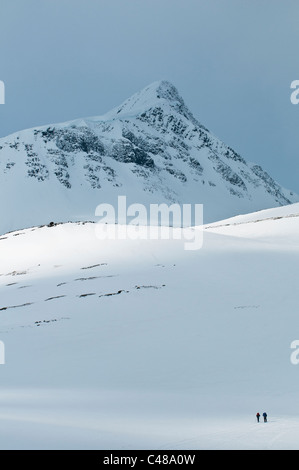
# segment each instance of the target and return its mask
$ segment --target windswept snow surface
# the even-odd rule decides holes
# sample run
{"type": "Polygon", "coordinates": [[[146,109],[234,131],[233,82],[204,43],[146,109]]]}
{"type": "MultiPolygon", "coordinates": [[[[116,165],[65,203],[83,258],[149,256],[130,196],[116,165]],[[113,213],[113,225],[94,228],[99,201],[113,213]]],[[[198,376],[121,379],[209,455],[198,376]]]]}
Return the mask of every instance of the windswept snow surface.
{"type": "Polygon", "coordinates": [[[298,293],[299,217],[289,216],[298,212],[298,204],[257,215],[266,220],[255,223],[256,214],[238,220],[243,223],[223,227],[229,221],[203,227],[204,247],[196,251],[184,251],[184,240],[98,240],[94,223],[73,223],[32,228],[4,235],[0,240],[0,338],[5,344],[6,364],[0,366],[0,448],[8,449],[299,449],[298,366],[291,364],[291,342],[299,337],[298,293]],[[269,423],[255,423],[256,411],[268,413],[269,423]]]}

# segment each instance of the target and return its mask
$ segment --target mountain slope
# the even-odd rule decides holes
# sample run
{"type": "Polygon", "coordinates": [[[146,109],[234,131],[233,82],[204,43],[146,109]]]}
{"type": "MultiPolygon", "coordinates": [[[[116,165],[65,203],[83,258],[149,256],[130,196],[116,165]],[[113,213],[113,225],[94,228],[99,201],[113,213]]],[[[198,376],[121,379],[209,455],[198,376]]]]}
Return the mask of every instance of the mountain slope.
{"type": "Polygon", "coordinates": [[[0,449],[7,449],[82,449],[299,449],[298,366],[291,363],[291,343],[298,338],[299,327],[297,286],[299,245],[294,235],[299,229],[298,204],[259,215],[248,215],[242,224],[230,225],[230,233],[221,234],[221,220],[216,228],[205,228],[203,249],[192,252],[185,251],[182,240],[97,240],[94,223],[63,224],[51,227],[37,227],[9,234],[0,239],[0,311],[1,317],[0,338],[5,344],[6,364],[0,366],[0,449]],[[268,425],[255,422],[256,411],[268,413],[268,425]],[[247,228],[249,233],[240,236],[239,227],[247,228]]]}
{"type": "MultiPolygon", "coordinates": [[[[264,210],[248,214],[237,216],[211,224],[206,224],[205,229],[218,234],[237,236],[240,237],[265,239],[269,241],[275,237],[276,242],[279,238],[282,245],[285,237],[288,236],[288,243],[292,237],[292,246],[299,245],[298,234],[299,208],[299,203],[286,206],[264,210]],[[276,221],[280,221],[279,225],[276,221]]],[[[284,247],[288,249],[287,242],[284,247]]]]}
{"type": "Polygon", "coordinates": [[[121,105],[103,116],[83,119],[21,131],[0,140],[0,198],[5,202],[0,209],[0,233],[54,221],[96,220],[95,213],[96,206],[101,203],[111,203],[116,207],[118,195],[126,195],[129,203],[141,203],[147,206],[151,203],[181,203],[204,204],[205,223],[239,214],[281,205],[286,205],[299,200],[298,196],[282,188],[258,165],[247,163],[241,156],[210,133],[190,112],[174,86],[166,81],[154,83],[127,100],[121,105]]]}

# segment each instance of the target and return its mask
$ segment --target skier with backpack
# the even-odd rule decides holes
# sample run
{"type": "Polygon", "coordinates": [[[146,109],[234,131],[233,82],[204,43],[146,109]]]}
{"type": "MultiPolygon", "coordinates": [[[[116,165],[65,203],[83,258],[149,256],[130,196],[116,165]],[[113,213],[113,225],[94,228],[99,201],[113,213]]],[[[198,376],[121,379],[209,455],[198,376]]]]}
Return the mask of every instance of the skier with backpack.
{"type": "Polygon", "coordinates": [[[263,414],[264,422],[267,422],[267,414],[265,411],[263,414]]]}

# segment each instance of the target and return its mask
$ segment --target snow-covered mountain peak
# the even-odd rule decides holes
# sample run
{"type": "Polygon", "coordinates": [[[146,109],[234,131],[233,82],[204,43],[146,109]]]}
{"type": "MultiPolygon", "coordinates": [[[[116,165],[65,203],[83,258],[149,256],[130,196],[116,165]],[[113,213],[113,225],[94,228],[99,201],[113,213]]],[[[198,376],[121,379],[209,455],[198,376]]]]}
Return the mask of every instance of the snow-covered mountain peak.
{"type": "Polygon", "coordinates": [[[121,105],[115,108],[102,117],[106,119],[115,119],[135,117],[150,110],[161,109],[165,112],[170,114],[175,112],[180,114],[198,126],[199,124],[185,104],[177,89],[173,84],[166,80],[161,80],[154,82],[133,95],[122,103],[121,105]]]}
{"type": "Polygon", "coordinates": [[[0,206],[0,233],[52,222],[95,220],[95,209],[102,202],[115,205],[119,195],[126,195],[129,204],[137,202],[146,206],[153,203],[204,204],[204,221],[208,223],[240,214],[298,202],[298,196],[280,186],[261,166],[246,162],[244,158],[201,125],[194,117],[175,87],[169,81],[155,82],[129,98],[123,104],[102,116],[87,118],[25,130],[0,139],[0,199],[6,203],[0,206]]]}

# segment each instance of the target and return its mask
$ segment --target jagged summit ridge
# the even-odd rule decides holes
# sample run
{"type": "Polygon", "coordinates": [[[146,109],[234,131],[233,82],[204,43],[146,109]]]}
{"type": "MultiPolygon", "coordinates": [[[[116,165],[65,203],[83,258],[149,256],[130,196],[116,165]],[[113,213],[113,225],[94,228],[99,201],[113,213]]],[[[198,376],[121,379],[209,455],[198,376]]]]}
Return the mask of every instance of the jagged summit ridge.
{"type": "Polygon", "coordinates": [[[21,131],[0,140],[0,198],[7,203],[0,205],[0,233],[30,226],[49,223],[50,221],[95,220],[95,208],[102,202],[116,204],[118,195],[126,195],[129,202],[147,205],[151,203],[200,203],[204,205],[204,222],[211,222],[240,214],[298,202],[299,196],[283,188],[258,165],[249,163],[235,151],[216,137],[196,120],[173,85],[166,80],[155,82],[134,95],[118,107],[102,116],[87,118],[21,131]]]}
{"type": "Polygon", "coordinates": [[[177,89],[173,84],[166,80],[161,80],[152,83],[126,100],[119,106],[115,108],[104,116],[105,119],[113,118],[117,119],[125,117],[135,117],[147,111],[157,108],[163,108],[169,112],[173,112],[181,114],[195,125],[202,127],[200,123],[195,118],[191,112],[187,107],[183,99],[180,95],[177,89]]]}

